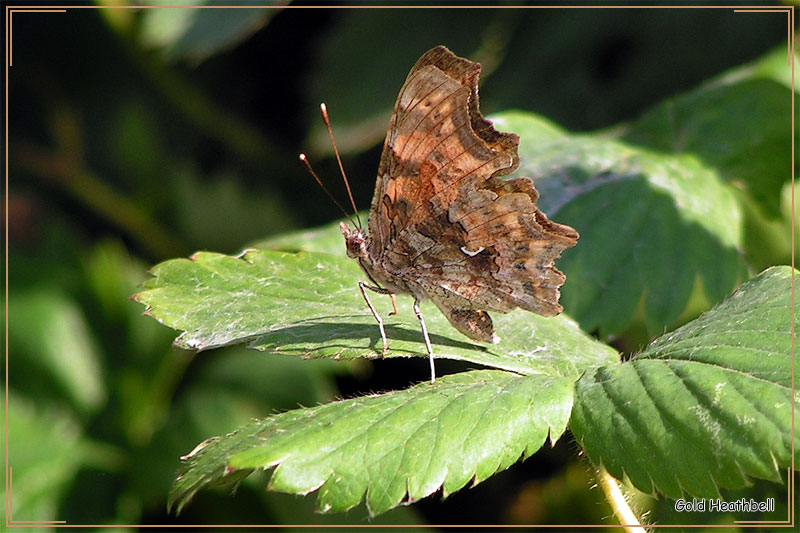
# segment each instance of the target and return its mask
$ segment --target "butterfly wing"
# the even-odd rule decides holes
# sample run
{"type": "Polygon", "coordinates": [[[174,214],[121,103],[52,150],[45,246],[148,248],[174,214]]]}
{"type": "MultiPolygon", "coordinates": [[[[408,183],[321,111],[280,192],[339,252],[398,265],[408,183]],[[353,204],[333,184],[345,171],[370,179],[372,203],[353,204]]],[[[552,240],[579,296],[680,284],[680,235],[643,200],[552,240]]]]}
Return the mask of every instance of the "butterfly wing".
{"type": "Polygon", "coordinates": [[[479,189],[466,191],[449,206],[446,214],[452,224],[429,249],[422,250],[413,264],[420,274],[419,279],[434,302],[458,329],[472,338],[485,341],[492,340],[491,323],[479,314],[464,315],[461,309],[507,311],[517,307],[545,316],[555,316],[563,310],[559,303],[559,288],[566,278],[553,264],[562,251],[576,244],[578,233],[570,227],[552,222],[536,206],[537,192],[528,178],[505,180],[491,178],[479,189]],[[462,328],[480,333],[471,335],[462,328]],[[439,259],[446,254],[447,260],[443,262],[439,259]]]}
{"type": "Polygon", "coordinates": [[[398,96],[389,126],[380,161],[376,186],[371,205],[369,224],[370,237],[377,252],[381,252],[395,241],[399,232],[426,218],[450,203],[459,193],[457,183],[464,180],[479,181],[499,170],[513,171],[518,165],[516,150],[518,136],[498,132],[479,114],[477,86],[481,65],[456,56],[445,47],[439,46],[425,53],[411,70],[398,96]]]}
{"type": "Polygon", "coordinates": [[[424,54],[411,71],[398,97],[383,152],[370,217],[370,254],[373,265],[399,279],[417,297],[430,297],[459,331],[476,340],[492,341],[496,338],[487,310],[505,312],[518,307],[547,316],[560,313],[558,289],[565,279],[552,263],[564,249],[574,246],[579,235],[572,228],[549,221],[536,205],[538,194],[529,178],[498,179],[518,167],[517,135],[497,132],[479,112],[477,87],[480,65],[458,57],[442,46],[424,54]]]}

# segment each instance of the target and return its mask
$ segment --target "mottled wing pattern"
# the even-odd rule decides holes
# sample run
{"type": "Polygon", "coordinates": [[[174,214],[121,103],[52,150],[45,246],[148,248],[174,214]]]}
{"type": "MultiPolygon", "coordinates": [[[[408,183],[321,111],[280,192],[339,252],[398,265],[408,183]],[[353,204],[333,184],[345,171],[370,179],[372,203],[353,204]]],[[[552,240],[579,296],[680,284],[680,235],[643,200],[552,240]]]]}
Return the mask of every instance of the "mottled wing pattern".
{"type": "Polygon", "coordinates": [[[397,234],[449,205],[459,194],[458,183],[464,181],[479,183],[500,169],[512,172],[518,165],[516,149],[518,138],[515,134],[500,134],[479,114],[477,86],[481,65],[453,55],[447,48],[439,46],[424,54],[411,70],[396,101],[379,165],[377,180],[370,211],[369,230],[374,249],[379,253],[397,239],[397,234]]]}
{"type": "Polygon", "coordinates": [[[479,189],[466,191],[450,205],[446,214],[451,223],[430,248],[421,251],[413,263],[426,292],[458,330],[475,339],[487,341],[493,340],[493,327],[484,310],[506,312],[517,307],[545,316],[556,316],[562,309],[558,302],[560,288],[566,277],[552,264],[564,250],[575,245],[578,235],[573,228],[549,221],[536,207],[537,193],[528,177],[506,180],[491,178],[479,189]],[[457,325],[452,313],[462,322],[457,325]]]}
{"type": "Polygon", "coordinates": [[[565,279],[552,263],[564,250],[575,245],[578,235],[575,229],[549,221],[536,205],[538,194],[529,178],[502,180],[497,178],[518,168],[517,135],[497,132],[479,112],[477,87],[480,65],[458,57],[442,46],[423,55],[410,73],[398,97],[382,155],[369,223],[371,261],[401,279],[417,296],[429,296],[455,327],[470,338],[490,342],[497,341],[488,311],[505,312],[518,307],[550,317],[561,312],[558,289],[565,279]]]}

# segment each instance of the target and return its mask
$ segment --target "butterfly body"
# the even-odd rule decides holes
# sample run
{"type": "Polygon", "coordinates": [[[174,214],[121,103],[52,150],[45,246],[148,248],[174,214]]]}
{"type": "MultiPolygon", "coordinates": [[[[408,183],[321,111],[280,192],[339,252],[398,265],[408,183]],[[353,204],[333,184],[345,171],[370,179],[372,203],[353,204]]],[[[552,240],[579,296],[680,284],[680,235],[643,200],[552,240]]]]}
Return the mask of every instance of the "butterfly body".
{"type": "Polygon", "coordinates": [[[411,294],[416,300],[431,299],[457,330],[474,340],[491,343],[499,341],[487,311],[507,312],[518,307],[549,317],[563,310],[558,303],[559,290],[566,277],[552,264],[563,250],[575,245],[579,234],[571,227],[551,222],[536,206],[538,194],[529,178],[500,179],[518,168],[518,135],[498,132],[479,112],[477,87],[480,65],[457,56],[441,45],[424,54],[411,70],[397,99],[382,153],[369,218],[369,233],[341,224],[349,257],[356,258],[373,285],[362,286],[386,294],[411,294]]]}

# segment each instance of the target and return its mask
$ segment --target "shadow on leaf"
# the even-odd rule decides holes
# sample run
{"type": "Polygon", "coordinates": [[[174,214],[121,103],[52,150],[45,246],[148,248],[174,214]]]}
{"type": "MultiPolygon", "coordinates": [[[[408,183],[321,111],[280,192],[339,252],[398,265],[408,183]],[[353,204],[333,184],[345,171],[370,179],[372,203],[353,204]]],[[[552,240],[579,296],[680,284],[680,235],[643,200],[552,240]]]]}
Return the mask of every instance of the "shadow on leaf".
{"type": "MultiPolygon", "coordinates": [[[[300,352],[311,357],[326,355],[332,351],[338,351],[346,359],[367,356],[374,359],[380,354],[381,340],[377,324],[373,325],[341,322],[317,322],[283,327],[264,334],[254,335],[248,346],[261,350],[279,353],[293,353],[300,352]],[[354,347],[349,343],[336,340],[350,340],[369,339],[369,343],[362,348],[354,347]],[[369,354],[359,353],[369,349],[369,354]]],[[[387,357],[400,356],[427,356],[421,332],[401,325],[385,325],[388,343],[387,357]]],[[[486,347],[464,341],[459,341],[446,336],[430,333],[431,345],[487,352],[486,347]]]]}

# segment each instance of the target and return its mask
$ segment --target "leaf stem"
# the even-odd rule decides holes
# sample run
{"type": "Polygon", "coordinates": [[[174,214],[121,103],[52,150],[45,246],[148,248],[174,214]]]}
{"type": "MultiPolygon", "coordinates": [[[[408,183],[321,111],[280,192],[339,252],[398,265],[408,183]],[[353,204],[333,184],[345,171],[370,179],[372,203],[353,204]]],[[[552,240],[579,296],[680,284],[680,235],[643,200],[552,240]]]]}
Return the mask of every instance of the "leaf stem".
{"type": "Polygon", "coordinates": [[[641,521],[635,514],[631,508],[616,479],[611,476],[604,467],[600,467],[596,469],[596,478],[616,516],[623,528],[630,533],[645,533],[649,530],[640,525],[641,521]]]}

